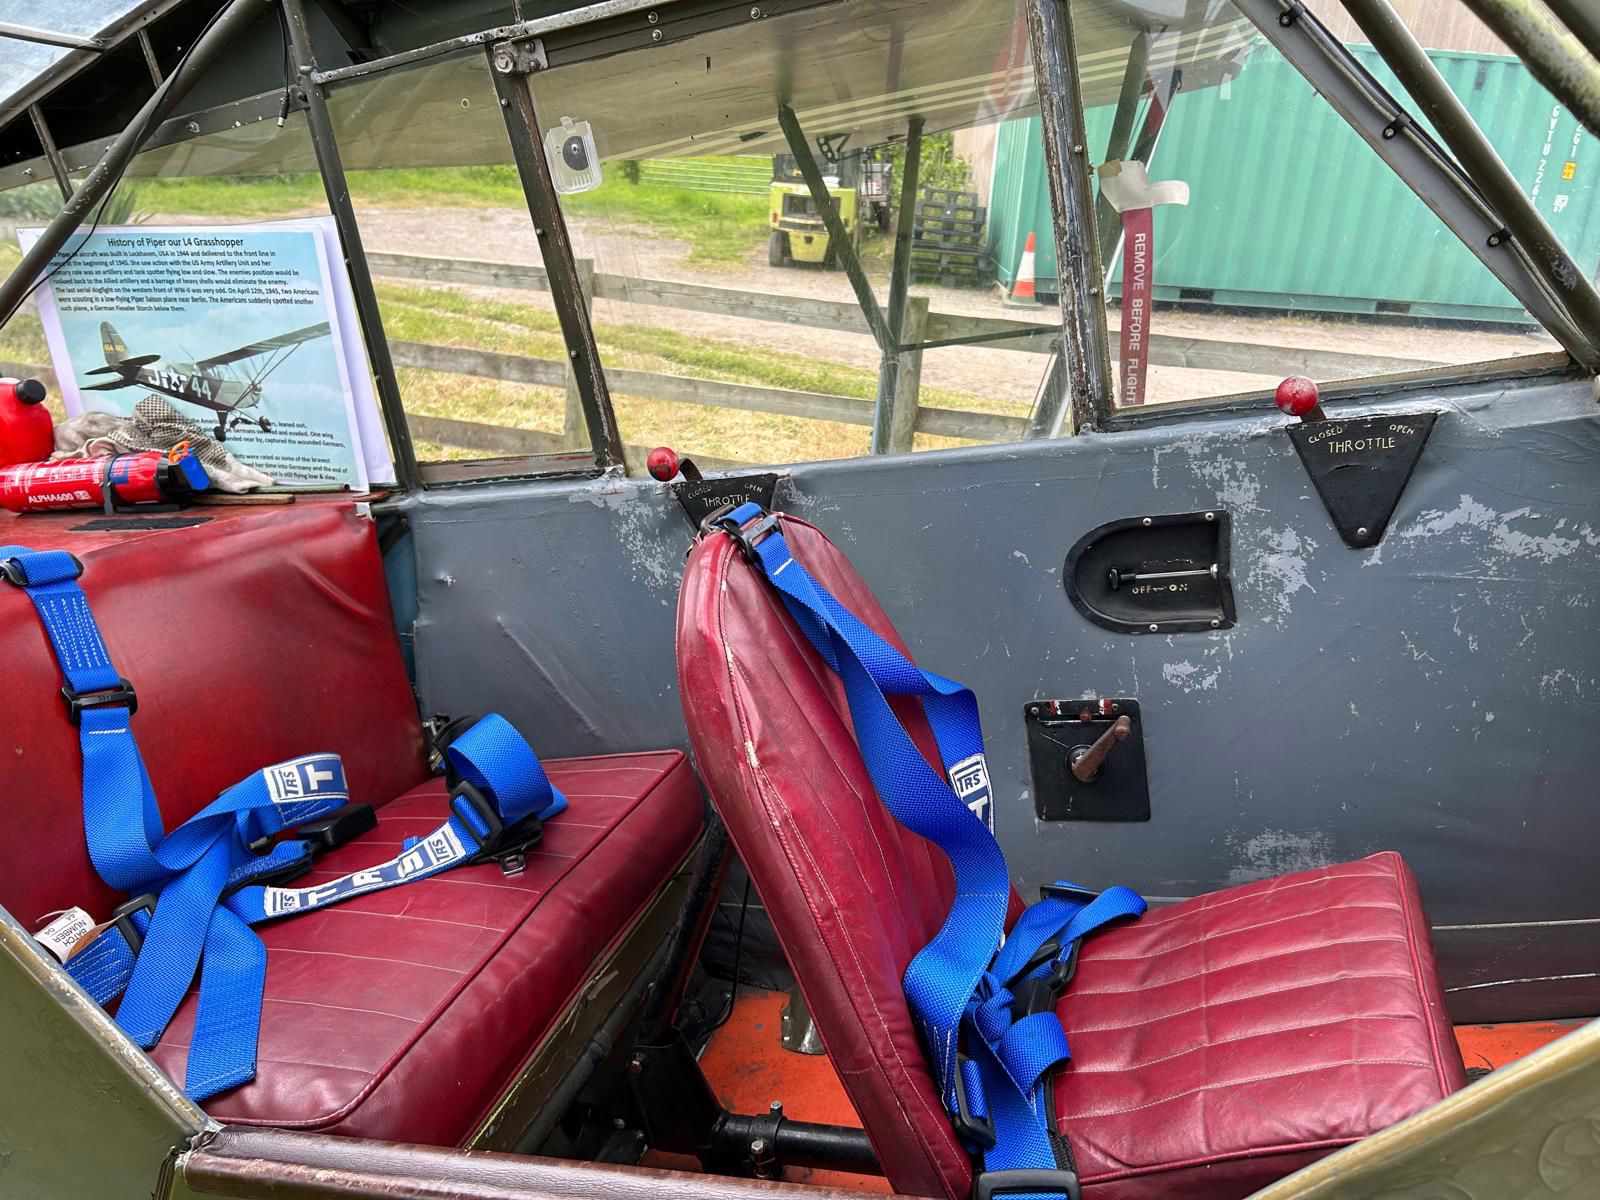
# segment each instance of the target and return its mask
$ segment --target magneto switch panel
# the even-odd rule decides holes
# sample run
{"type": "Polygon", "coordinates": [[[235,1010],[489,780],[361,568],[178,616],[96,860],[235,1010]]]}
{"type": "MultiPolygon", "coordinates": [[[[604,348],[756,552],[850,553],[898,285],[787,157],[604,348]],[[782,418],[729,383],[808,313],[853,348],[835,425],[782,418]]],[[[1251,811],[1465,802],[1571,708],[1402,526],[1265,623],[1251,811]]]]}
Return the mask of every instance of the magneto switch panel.
{"type": "Polygon", "coordinates": [[[1103,524],[1083,536],[1070,550],[1064,566],[1064,584],[1071,602],[1087,619],[1105,628],[1124,633],[1177,633],[1232,628],[1236,616],[1230,578],[1229,515],[1221,509],[1196,513],[1131,517],[1103,524]]]}

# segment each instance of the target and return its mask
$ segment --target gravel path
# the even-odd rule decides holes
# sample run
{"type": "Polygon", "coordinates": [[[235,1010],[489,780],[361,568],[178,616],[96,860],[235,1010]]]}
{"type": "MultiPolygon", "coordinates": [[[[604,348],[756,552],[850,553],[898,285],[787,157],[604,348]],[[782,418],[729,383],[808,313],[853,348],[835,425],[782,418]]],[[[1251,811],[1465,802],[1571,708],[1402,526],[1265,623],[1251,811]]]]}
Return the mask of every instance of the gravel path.
{"type": "MultiPolygon", "coordinates": [[[[1165,310],[1156,311],[1154,333],[1460,363],[1557,350],[1556,342],[1541,332],[1502,333],[1384,322],[1165,310]]],[[[679,280],[738,289],[850,302],[854,297],[844,272],[802,267],[774,268],[766,264],[764,244],[741,264],[709,265],[688,262],[683,242],[581,216],[568,221],[577,256],[594,260],[599,271],[640,278],[679,280]]],[[[529,217],[521,210],[469,207],[418,209],[363,208],[359,215],[367,250],[536,264],[540,257],[529,217]]],[[[596,305],[596,322],[646,324],[856,367],[876,369],[880,357],[870,336],[654,306],[602,301],[596,305]]],[[[923,358],[923,385],[1030,406],[1048,359],[1033,353],[967,346],[928,351],[923,358]]],[[[1225,394],[1275,385],[1276,375],[1154,366],[1149,372],[1148,397],[1151,403],[1225,394]]],[[[1019,309],[1002,306],[998,291],[916,285],[913,292],[928,296],[934,312],[1058,323],[1056,308],[1019,309]]],[[[547,306],[549,297],[516,292],[525,302],[547,306]]],[[[503,290],[462,289],[503,298],[503,290]]],[[[883,267],[878,267],[877,291],[884,295],[883,267]]],[[[1118,316],[1109,316],[1114,339],[1118,316]]],[[[162,221],[187,222],[193,218],[171,217],[162,221]]]]}
{"type": "MultiPolygon", "coordinates": [[[[1282,345],[1444,362],[1468,362],[1558,349],[1544,333],[1491,333],[1400,324],[1162,310],[1156,314],[1156,333],[1208,339],[1282,345]]],[[[766,263],[764,246],[754,250],[743,265],[688,264],[685,243],[581,217],[569,222],[577,256],[595,259],[597,270],[640,278],[673,279],[741,289],[849,302],[854,296],[843,272],[800,267],[772,268],[766,263]]],[[[511,210],[465,208],[420,210],[368,209],[360,218],[371,250],[536,263],[540,260],[528,216],[511,210]]],[[[597,320],[656,324],[677,330],[870,369],[879,365],[877,348],[868,336],[650,306],[603,302],[597,306],[597,320]]],[[[952,347],[926,353],[923,368],[923,385],[1031,405],[1047,360],[1042,355],[977,347],[952,347]]],[[[1224,394],[1276,384],[1276,375],[1157,367],[1150,372],[1149,399],[1156,402],[1224,394]]],[[[918,285],[912,290],[928,297],[934,312],[1058,323],[1057,309],[1020,310],[1001,305],[998,290],[957,289],[918,285]]],[[[1117,313],[1109,319],[1115,336],[1117,313]]]]}

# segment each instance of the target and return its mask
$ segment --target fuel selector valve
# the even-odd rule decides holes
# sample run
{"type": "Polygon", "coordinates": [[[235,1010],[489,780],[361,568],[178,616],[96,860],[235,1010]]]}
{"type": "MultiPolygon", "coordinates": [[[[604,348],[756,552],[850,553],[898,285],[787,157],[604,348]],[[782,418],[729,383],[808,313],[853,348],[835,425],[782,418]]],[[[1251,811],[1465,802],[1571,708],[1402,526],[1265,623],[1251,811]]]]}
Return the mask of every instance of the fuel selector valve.
{"type": "Polygon", "coordinates": [[[1149,821],[1151,814],[1142,720],[1139,702],[1132,697],[1100,697],[1071,700],[1032,700],[1023,707],[1036,818],[1043,822],[1070,820],[1111,821],[1149,821]]]}
{"type": "Polygon", "coordinates": [[[1130,718],[1124,715],[1119,717],[1090,745],[1077,745],[1069,753],[1070,772],[1079,783],[1090,784],[1098,778],[1107,759],[1118,744],[1126,740],[1133,732],[1130,718]]]}

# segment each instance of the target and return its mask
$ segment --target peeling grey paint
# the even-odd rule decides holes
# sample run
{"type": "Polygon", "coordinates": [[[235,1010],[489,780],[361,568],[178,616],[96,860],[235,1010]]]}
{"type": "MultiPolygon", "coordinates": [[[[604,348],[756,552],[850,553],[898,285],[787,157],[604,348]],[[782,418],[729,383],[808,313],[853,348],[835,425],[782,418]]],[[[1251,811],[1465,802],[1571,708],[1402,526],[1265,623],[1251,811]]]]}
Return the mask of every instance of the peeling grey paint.
{"type": "Polygon", "coordinates": [[[1462,494],[1455,508],[1447,512],[1431,511],[1423,514],[1412,524],[1398,533],[1404,538],[1435,537],[1452,533],[1464,544],[1479,541],[1474,535],[1478,531],[1487,531],[1491,560],[1528,559],[1548,563],[1600,545],[1600,537],[1585,523],[1572,529],[1573,536],[1563,536],[1559,531],[1568,526],[1564,517],[1547,533],[1515,528],[1514,522],[1534,523],[1548,518],[1526,506],[1501,514],[1473,500],[1470,495],[1462,494]]]}
{"type": "Polygon", "coordinates": [[[1166,663],[1162,665],[1162,676],[1167,683],[1181,692],[1187,693],[1216,690],[1221,676],[1220,668],[1212,666],[1203,666],[1184,659],[1183,661],[1166,663]]]}
{"type": "Polygon", "coordinates": [[[1232,833],[1227,839],[1228,848],[1240,863],[1229,871],[1228,883],[1236,885],[1271,878],[1275,876],[1332,865],[1342,860],[1331,834],[1322,830],[1294,831],[1278,829],[1265,829],[1247,838],[1232,833]]]}

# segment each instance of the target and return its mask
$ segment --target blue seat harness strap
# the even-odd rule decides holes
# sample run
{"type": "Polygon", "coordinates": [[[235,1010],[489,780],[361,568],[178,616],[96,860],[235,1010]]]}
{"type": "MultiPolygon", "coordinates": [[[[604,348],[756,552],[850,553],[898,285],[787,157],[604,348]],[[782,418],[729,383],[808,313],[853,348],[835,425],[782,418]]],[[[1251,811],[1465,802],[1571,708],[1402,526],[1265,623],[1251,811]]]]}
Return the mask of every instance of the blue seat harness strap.
{"type": "MultiPolygon", "coordinates": [[[[1079,939],[1110,921],[1143,913],[1146,902],[1128,888],[1114,887],[1098,894],[1063,883],[1021,915],[1007,938],[1003,934],[1011,892],[1006,863],[993,834],[992,800],[976,698],[966,686],[922,670],[842,605],[791,554],[778,519],[747,503],[717,521],[773,586],[809,642],[842,680],[863,761],[884,804],[903,826],[937,844],[949,858],[955,878],[954,898],[943,926],[907,967],[902,984],[935,1068],[943,1098],[959,1133],[984,1159],[980,1185],[1010,1193],[1005,1172],[1031,1172],[1008,1177],[1021,1185],[1059,1167],[1046,1079],[1071,1053],[1052,1003],[1041,1011],[1019,1011],[1018,995],[1060,976],[1079,939]],[[946,770],[943,777],[929,765],[889,703],[890,696],[919,698],[946,770]]],[[[1076,1177],[1065,1171],[1049,1176],[1052,1186],[1019,1194],[1075,1195],[1076,1177]]]]}
{"type": "Polygon", "coordinates": [[[335,754],[314,754],[277,764],[245,778],[168,835],[130,724],[136,693],[116,672],[80,585],[81,563],[65,551],[0,547],[0,576],[25,590],[37,609],[66,679],[63,695],[79,729],[83,760],[83,814],[86,842],[93,865],[108,885],[137,897],[118,911],[114,922],[65,963],[67,971],[101,1005],[123,996],[115,1018],[132,1039],[148,1049],[160,1039],[199,969],[199,998],[185,1076],[185,1092],[200,1101],[253,1078],[266,966],[266,948],[249,926],[437,874],[497,848],[509,830],[531,841],[538,823],[568,806],[520,735],[503,718],[491,713],[455,739],[446,751],[455,785],[447,823],[421,839],[409,839],[395,859],[310,888],[288,889],[271,884],[310,865],[311,844],[294,838],[271,842],[284,831],[342,808],[349,799],[342,762],[335,754]]]}

